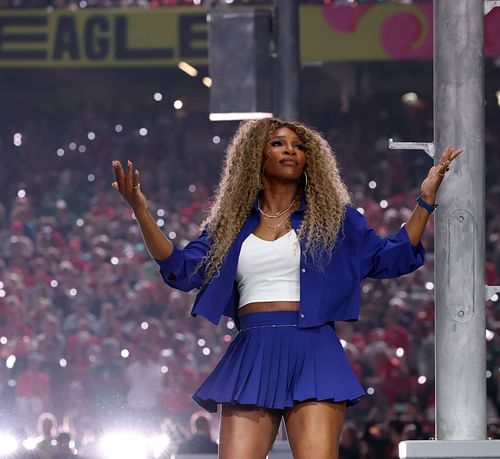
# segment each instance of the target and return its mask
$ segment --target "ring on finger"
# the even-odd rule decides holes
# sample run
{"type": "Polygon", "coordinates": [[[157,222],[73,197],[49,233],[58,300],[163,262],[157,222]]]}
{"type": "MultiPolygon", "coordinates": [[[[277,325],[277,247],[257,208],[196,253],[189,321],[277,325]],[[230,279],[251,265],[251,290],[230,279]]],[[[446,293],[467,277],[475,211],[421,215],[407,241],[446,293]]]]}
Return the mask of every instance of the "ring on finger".
{"type": "Polygon", "coordinates": [[[140,187],[140,183],[135,186],[132,186],[132,189],[139,189],[140,187]]]}

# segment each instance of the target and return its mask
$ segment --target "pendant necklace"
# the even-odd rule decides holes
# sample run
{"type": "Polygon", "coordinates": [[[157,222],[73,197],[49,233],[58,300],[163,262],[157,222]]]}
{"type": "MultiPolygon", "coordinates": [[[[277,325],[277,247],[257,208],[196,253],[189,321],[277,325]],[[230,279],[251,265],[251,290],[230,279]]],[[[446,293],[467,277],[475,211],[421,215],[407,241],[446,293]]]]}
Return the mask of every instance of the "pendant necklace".
{"type": "Polygon", "coordinates": [[[277,232],[280,227],[286,222],[288,222],[288,214],[285,219],[284,219],[277,225],[272,225],[267,222],[266,221],[263,217],[262,220],[267,227],[273,230],[273,239],[276,240],[277,238],[277,232]]]}
{"type": "Polygon", "coordinates": [[[257,208],[260,213],[264,216],[268,218],[278,218],[280,217],[289,211],[296,202],[297,201],[297,197],[296,196],[287,208],[272,215],[265,213],[260,207],[260,202],[257,202],[257,208]]]}

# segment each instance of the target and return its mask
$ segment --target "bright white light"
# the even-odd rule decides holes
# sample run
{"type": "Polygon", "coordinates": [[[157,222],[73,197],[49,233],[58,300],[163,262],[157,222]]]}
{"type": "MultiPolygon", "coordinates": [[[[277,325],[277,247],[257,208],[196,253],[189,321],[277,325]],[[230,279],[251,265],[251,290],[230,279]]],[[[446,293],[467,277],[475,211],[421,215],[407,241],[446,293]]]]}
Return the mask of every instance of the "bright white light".
{"type": "Polygon", "coordinates": [[[425,284],[425,288],[428,290],[433,290],[434,288],[434,283],[432,282],[426,282],[425,284]]]}
{"type": "Polygon", "coordinates": [[[417,382],[422,385],[426,383],[427,382],[427,378],[425,376],[421,375],[420,377],[419,375],[417,382]]]}
{"type": "Polygon", "coordinates": [[[373,395],[375,393],[375,389],[372,387],[368,387],[366,391],[368,395],[373,395]]]}
{"type": "Polygon", "coordinates": [[[216,135],[217,136],[213,136],[212,141],[215,144],[219,144],[221,140],[220,137],[216,135]]]}
{"type": "Polygon", "coordinates": [[[157,220],[157,226],[162,227],[166,224],[165,223],[164,219],[160,219],[162,218],[158,219],[157,220]]]}
{"type": "Polygon", "coordinates": [[[139,134],[142,136],[146,136],[148,133],[148,129],[146,128],[140,128],[139,130],[139,134]]]}
{"type": "Polygon", "coordinates": [[[14,379],[9,379],[7,383],[8,386],[14,388],[12,387],[16,387],[16,380],[14,379]]]}
{"type": "Polygon", "coordinates": [[[496,91],[497,105],[500,106],[500,90],[498,91],[496,91]]]}
{"type": "Polygon", "coordinates": [[[235,325],[234,321],[232,320],[228,320],[227,324],[226,325],[228,329],[234,329],[235,325]]]}
{"type": "Polygon", "coordinates": [[[189,192],[193,193],[193,191],[194,193],[197,189],[196,185],[192,184],[188,187],[189,192]]]}
{"type": "Polygon", "coordinates": [[[87,182],[94,182],[96,178],[94,174],[88,174],[87,180],[89,181],[87,182]]]}
{"type": "Polygon", "coordinates": [[[8,343],[8,338],[4,336],[1,336],[0,339],[0,344],[4,345],[8,343]]]}
{"type": "Polygon", "coordinates": [[[87,149],[85,145],[81,145],[78,147],[78,151],[81,153],[85,153],[87,149]]]}
{"type": "Polygon", "coordinates": [[[22,144],[22,134],[18,133],[15,133],[13,137],[13,142],[15,146],[21,146],[22,144]]]}
{"type": "Polygon", "coordinates": [[[201,4],[201,0],[193,0],[193,4],[195,5],[199,5],[201,4]]]}
{"type": "Polygon", "coordinates": [[[6,434],[0,434],[0,457],[6,456],[12,454],[16,452],[19,446],[18,441],[13,435],[6,434]]]}
{"type": "Polygon", "coordinates": [[[364,215],[365,211],[364,208],[360,207],[358,207],[357,210],[360,214],[364,215]]]}
{"type": "Polygon", "coordinates": [[[205,346],[206,342],[205,339],[201,338],[197,341],[198,346],[202,347],[205,346]]]}
{"type": "Polygon", "coordinates": [[[125,349],[122,349],[121,352],[121,357],[126,359],[127,358],[128,358],[130,354],[129,350],[125,349]]]}
{"type": "Polygon", "coordinates": [[[178,100],[180,99],[174,101],[173,106],[176,110],[180,110],[183,106],[183,104],[182,100],[178,100]]]}
{"type": "Polygon", "coordinates": [[[377,186],[377,185],[376,181],[373,180],[368,183],[368,187],[371,189],[375,189],[377,186]]]}
{"type": "Polygon", "coordinates": [[[30,451],[35,449],[38,443],[38,439],[37,438],[29,437],[22,442],[23,446],[26,450],[30,450],[30,451]]]}
{"type": "Polygon", "coordinates": [[[344,348],[346,348],[347,344],[347,341],[343,339],[340,339],[341,346],[344,348]]]}
{"type": "Polygon", "coordinates": [[[162,357],[167,358],[173,355],[173,350],[169,348],[170,349],[162,349],[160,354],[161,354],[162,357]]]}
{"type": "Polygon", "coordinates": [[[381,200],[379,204],[381,208],[385,209],[386,208],[388,207],[388,203],[387,200],[381,200]]]}
{"type": "Polygon", "coordinates": [[[68,292],[70,296],[76,296],[78,292],[76,288],[70,288],[68,292]]]}
{"type": "Polygon", "coordinates": [[[192,77],[196,77],[198,75],[198,71],[196,68],[184,61],[180,61],[178,64],[179,69],[187,74],[192,77]]]}
{"type": "Polygon", "coordinates": [[[95,140],[96,136],[94,132],[90,131],[89,133],[88,131],[87,138],[92,141],[93,140],[95,140]]]}
{"type": "Polygon", "coordinates": [[[162,436],[158,436],[150,438],[150,444],[151,450],[155,459],[161,457],[169,445],[170,443],[170,438],[165,435],[160,435],[162,436]]]}
{"type": "Polygon", "coordinates": [[[118,265],[119,263],[119,258],[117,257],[111,257],[110,261],[112,265],[118,265]]]}
{"type": "Polygon", "coordinates": [[[82,227],[84,224],[84,220],[80,218],[79,217],[76,221],[76,225],[80,227],[82,227]]]}
{"type": "Polygon", "coordinates": [[[227,4],[231,4],[235,1],[233,0],[225,0],[225,3],[227,4]]]}
{"type": "Polygon", "coordinates": [[[76,150],[77,146],[78,145],[74,142],[70,142],[69,145],[69,149],[73,151],[76,150]]]}
{"type": "Polygon", "coordinates": [[[163,209],[158,209],[157,212],[157,216],[161,217],[165,216],[165,210],[163,209]]]}
{"type": "Polygon", "coordinates": [[[209,88],[211,87],[213,82],[211,78],[207,76],[202,79],[202,83],[207,87],[209,88]]]}
{"type": "Polygon", "coordinates": [[[133,432],[124,432],[122,433],[114,433],[106,435],[100,440],[100,450],[106,459],[146,459],[148,451],[147,439],[143,436],[133,432]]]}
{"type": "Polygon", "coordinates": [[[2,289],[0,289],[0,298],[5,298],[6,294],[6,291],[2,289]]]}
{"type": "Polygon", "coordinates": [[[160,372],[164,374],[168,373],[169,370],[167,366],[165,365],[163,365],[160,370],[162,371],[160,372]]]}
{"type": "Polygon", "coordinates": [[[175,239],[176,237],[176,232],[172,231],[168,234],[169,239],[175,239]]]}
{"type": "Polygon", "coordinates": [[[159,102],[163,99],[163,95],[159,92],[155,92],[153,96],[153,99],[158,102],[159,102]]]}
{"type": "Polygon", "coordinates": [[[16,359],[15,355],[12,354],[8,356],[6,360],[6,367],[10,369],[11,369],[14,367],[16,360],[16,359]]]}
{"type": "Polygon", "coordinates": [[[491,341],[494,338],[495,334],[493,331],[486,329],[486,339],[487,341],[491,341]]]}
{"type": "Polygon", "coordinates": [[[202,350],[203,355],[207,356],[210,355],[211,352],[209,348],[208,347],[204,347],[202,350]]]}
{"type": "Polygon", "coordinates": [[[491,378],[492,374],[493,373],[489,370],[487,370],[486,373],[486,378],[491,378]]]}
{"type": "Polygon", "coordinates": [[[17,194],[18,198],[22,198],[26,197],[26,190],[22,189],[20,189],[17,194]]]}
{"type": "Polygon", "coordinates": [[[87,2],[85,0],[81,0],[79,3],[80,8],[82,8],[82,9],[87,7],[87,2]]]}
{"type": "Polygon", "coordinates": [[[495,295],[494,293],[490,299],[491,301],[496,302],[500,299],[499,298],[498,294],[495,293],[495,295]]]}
{"type": "Polygon", "coordinates": [[[120,124],[116,124],[115,127],[115,132],[117,133],[121,133],[123,130],[123,126],[120,124]]]}
{"type": "Polygon", "coordinates": [[[58,157],[60,157],[64,156],[65,153],[63,148],[59,148],[56,153],[58,157]]]}
{"type": "Polygon", "coordinates": [[[4,288],[4,284],[1,280],[0,283],[0,288],[4,288]]]}
{"type": "Polygon", "coordinates": [[[418,101],[418,95],[414,92],[407,92],[409,93],[405,93],[402,97],[402,101],[406,104],[411,105],[415,105],[418,101]]]}
{"type": "Polygon", "coordinates": [[[141,329],[143,330],[147,330],[149,327],[149,323],[145,321],[144,320],[141,324],[141,329]]]}
{"type": "Polygon", "coordinates": [[[65,368],[67,367],[67,360],[63,358],[62,357],[59,361],[59,363],[60,367],[65,368]]]}
{"type": "Polygon", "coordinates": [[[400,347],[399,346],[396,350],[396,355],[398,358],[402,358],[404,355],[404,348],[400,347]]]}

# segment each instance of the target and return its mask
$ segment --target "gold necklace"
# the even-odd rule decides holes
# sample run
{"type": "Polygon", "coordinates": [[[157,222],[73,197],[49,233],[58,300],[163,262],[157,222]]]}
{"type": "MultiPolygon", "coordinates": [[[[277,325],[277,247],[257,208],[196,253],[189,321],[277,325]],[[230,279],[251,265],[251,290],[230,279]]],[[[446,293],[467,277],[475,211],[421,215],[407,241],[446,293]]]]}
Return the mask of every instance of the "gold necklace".
{"type": "Polygon", "coordinates": [[[284,219],[277,225],[271,225],[263,218],[262,220],[267,227],[273,230],[273,239],[276,240],[277,238],[277,232],[279,228],[284,224],[282,223],[288,222],[289,215],[288,217],[288,214],[285,219],[284,219]]]}
{"type": "Polygon", "coordinates": [[[260,207],[260,203],[258,200],[257,204],[257,208],[260,213],[264,216],[268,218],[278,218],[280,217],[290,210],[297,200],[296,196],[287,208],[272,215],[265,213],[260,207]]]}

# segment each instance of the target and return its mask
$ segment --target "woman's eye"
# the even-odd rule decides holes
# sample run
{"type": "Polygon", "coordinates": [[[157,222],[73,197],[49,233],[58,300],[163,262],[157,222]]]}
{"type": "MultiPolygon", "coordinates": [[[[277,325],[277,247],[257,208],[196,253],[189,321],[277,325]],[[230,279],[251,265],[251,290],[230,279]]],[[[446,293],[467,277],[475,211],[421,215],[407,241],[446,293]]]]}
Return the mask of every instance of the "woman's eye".
{"type": "Polygon", "coordinates": [[[274,140],[276,141],[272,141],[271,140],[270,145],[274,147],[277,146],[281,146],[282,144],[282,142],[278,140],[274,140]]]}
{"type": "Polygon", "coordinates": [[[305,144],[301,143],[299,144],[297,144],[296,147],[297,148],[303,151],[307,149],[306,148],[305,144]]]}

